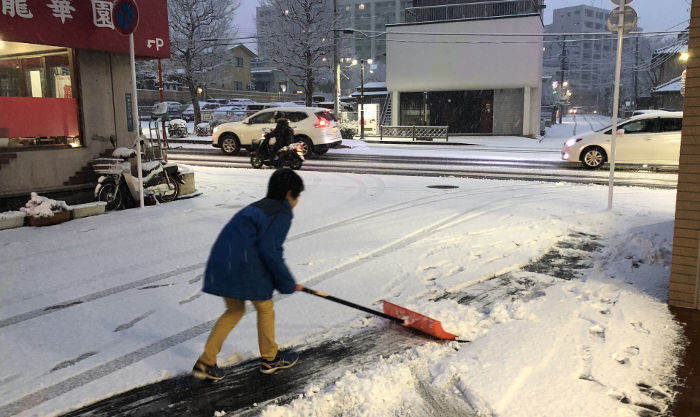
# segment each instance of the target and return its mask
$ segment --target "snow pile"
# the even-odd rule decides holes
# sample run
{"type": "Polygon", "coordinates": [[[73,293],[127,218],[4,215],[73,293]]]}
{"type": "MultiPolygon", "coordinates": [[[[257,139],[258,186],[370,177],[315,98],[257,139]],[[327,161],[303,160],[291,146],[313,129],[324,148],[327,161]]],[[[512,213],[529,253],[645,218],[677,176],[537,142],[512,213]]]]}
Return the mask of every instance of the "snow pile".
{"type": "MultiPolygon", "coordinates": [[[[500,415],[512,417],[541,415],[566,416],[618,415],[631,417],[648,412],[665,412],[673,401],[675,376],[682,347],[680,326],[674,321],[665,303],[645,293],[644,288],[667,287],[672,222],[633,227],[633,232],[616,235],[605,241],[603,252],[594,254],[593,264],[580,280],[555,280],[538,296],[526,300],[517,296],[503,299],[484,309],[447,299],[435,301],[420,300],[404,305],[441,321],[445,330],[458,334],[458,339],[469,343],[431,343],[348,372],[325,386],[311,385],[303,395],[286,405],[269,405],[261,415],[265,417],[427,415],[500,415]],[[640,262],[654,266],[654,273],[630,281],[640,262]]],[[[534,281],[540,274],[529,273],[534,281]]],[[[529,274],[521,271],[518,278],[529,274]]]]}
{"type": "Polygon", "coordinates": [[[24,212],[29,216],[40,218],[54,217],[54,212],[67,211],[71,208],[63,201],[50,199],[39,195],[35,192],[31,192],[30,199],[20,210],[24,212]]]}
{"type": "Polygon", "coordinates": [[[25,217],[27,214],[23,211],[10,211],[6,212],[0,212],[0,220],[13,219],[20,217],[25,217]]]}
{"type": "Polygon", "coordinates": [[[260,417],[325,416],[364,417],[382,417],[390,415],[415,415],[411,412],[422,407],[423,401],[418,391],[424,382],[417,373],[425,367],[424,361],[455,351],[451,346],[438,347],[430,345],[413,349],[404,354],[381,358],[369,368],[345,371],[341,377],[327,387],[312,383],[307,387],[305,392],[289,405],[277,406],[270,406],[263,410],[260,417]]]}

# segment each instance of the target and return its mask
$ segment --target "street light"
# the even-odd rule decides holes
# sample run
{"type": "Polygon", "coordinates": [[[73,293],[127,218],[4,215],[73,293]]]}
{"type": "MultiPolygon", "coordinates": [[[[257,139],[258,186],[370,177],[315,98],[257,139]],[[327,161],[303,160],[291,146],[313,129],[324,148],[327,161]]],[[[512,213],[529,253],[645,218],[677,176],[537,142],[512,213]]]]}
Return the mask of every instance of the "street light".
{"type": "Polygon", "coordinates": [[[280,81],[279,84],[278,96],[278,100],[281,101],[281,95],[282,93],[286,93],[287,89],[287,82],[285,81],[280,81]]]}

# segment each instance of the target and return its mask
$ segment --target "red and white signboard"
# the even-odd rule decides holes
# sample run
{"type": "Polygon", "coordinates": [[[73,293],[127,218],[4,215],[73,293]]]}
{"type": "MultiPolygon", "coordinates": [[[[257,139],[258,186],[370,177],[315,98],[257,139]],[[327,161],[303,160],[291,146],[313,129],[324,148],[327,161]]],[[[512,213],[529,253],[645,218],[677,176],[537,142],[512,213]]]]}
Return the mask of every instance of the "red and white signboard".
{"type": "MultiPolygon", "coordinates": [[[[0,5],[0,40],[87,49],[123,53],[129,53],[129,41],[115,26],[113,18],[114,2],[110,0],[1,0],[0,5]]],[[[139,2],[138,13],[139,23],[134,32],[135,52],[136,57],[170,58],[167,4],[167,0],[147,0],[139,2]]]]}

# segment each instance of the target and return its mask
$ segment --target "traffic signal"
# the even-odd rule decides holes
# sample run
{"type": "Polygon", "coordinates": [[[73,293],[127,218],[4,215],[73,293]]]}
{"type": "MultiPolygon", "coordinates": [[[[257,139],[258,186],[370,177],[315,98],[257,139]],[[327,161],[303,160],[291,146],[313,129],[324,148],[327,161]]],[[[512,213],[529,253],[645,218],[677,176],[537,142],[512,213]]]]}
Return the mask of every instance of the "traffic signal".
{"type": "Polygon", "coordinates": [[[552,84],[552,89],[553,95],[557,95],[558,94],[558,90],[559,82],[557,81],[553,81],[552,84]]]}

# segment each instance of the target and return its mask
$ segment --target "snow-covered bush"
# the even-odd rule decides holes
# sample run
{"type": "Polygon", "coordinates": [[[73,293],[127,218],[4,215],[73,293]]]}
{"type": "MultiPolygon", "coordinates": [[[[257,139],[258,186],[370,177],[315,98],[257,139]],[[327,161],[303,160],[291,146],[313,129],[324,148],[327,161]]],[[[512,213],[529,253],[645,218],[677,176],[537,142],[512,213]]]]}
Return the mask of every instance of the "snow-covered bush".
{"type": "Polygon", "coordinates": [[[179,137],[183,138],[188,135],[188,131],[186,121],[182,119],[174,119],[169,122],[168,127],[168,135],[171,137],[179,137]]]}
{"type": "Polygon", "coordinates": [[[341,125],[341,137],[344,139],[351,139],[356,135],[358,134],[357,121],[352,121],[350,122],[342,122],[341,125]]]}
{"type": "Polygon", "coordinates": [[[30,200],[20,210],[24,212],[29,216],[40,218],[54,217],[54,212],[70,211],[70,206],[64,201],[50,199],[39,195],[35,192],[32,192],[30,200]]]}
{"type": "Polygon", "coordinates": [[[209,136],[212,134],[212,130],[210,124],[206,122],[202,122],[195,127],[195,134],[198,136],[209,136]]]}

